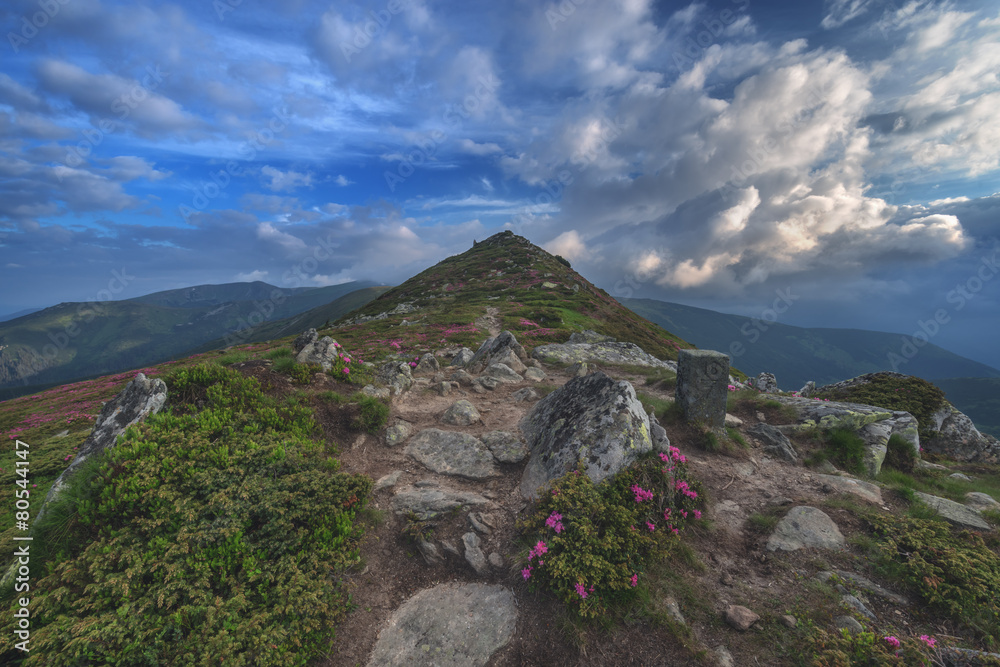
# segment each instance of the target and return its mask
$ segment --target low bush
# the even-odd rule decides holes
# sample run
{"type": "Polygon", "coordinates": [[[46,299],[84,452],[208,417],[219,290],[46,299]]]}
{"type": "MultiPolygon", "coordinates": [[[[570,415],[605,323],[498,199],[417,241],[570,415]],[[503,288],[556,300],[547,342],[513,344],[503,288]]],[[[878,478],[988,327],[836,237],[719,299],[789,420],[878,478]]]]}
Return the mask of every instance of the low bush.
{"type": "Polygon", "coordinates": [[[913,472],[917,459],[917,454],[912,444],[900,435],[894,433],[888,441],[886,457],[883,464],[900,471],[907,472],[913,472]]]}
{"type": "Polygon", "coordinates": [[[869,383],[846,389],[816,393],[816,397],[871,405],[889,409],[909,412],[918,421],[921,438],[930,438],[933,434],[933,424],[931,417],[943,404],[945,400],[944,392],[928,381],[915,377],[908,377],[899,378],[886,375],[876,375],[869,383]]]}
{"type": "Polygon", "coordinates": [[[843,469],[853,474],[862,474],[864,470],[865,443],[854,431],[846,429],[832,429],[824,434],[824,451],[828,459],[843,469]]]}
{"type": "Polygon", "coordinates": [[[700,518],[699,485],[688,477],[685,458],[674,446],[667,454],[649,455],[603,483],[595,485],[586,474],[575,471],[556,480],[538,503],[533,513],[518,524],[530,547],[522,574],[531,587],[550,590],[580,616],[592,618],[606,614],[611,603],[632,597],[650,558],[665,551],[686,524],[700,518]]]}
{"type": "Polygon", "coordinates": [[[359,392],[355,397],[359,405],[359,414],[355,420],[354,426],[358,429],[374,434],[383,428],[387,422],[390,410],[388,405],[385,401],[359,392]]]}

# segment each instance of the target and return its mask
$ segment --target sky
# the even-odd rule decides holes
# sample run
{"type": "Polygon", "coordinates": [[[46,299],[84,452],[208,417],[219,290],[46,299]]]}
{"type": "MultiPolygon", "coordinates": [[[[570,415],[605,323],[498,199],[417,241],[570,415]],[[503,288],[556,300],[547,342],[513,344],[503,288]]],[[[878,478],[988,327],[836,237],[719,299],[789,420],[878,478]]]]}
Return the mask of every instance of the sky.
{"type": "Polygon", "coordinates": [[[99,0],[14,0],[0,6],[0,314],[64,302],[127,298],[197,284],[260,280],[282,287],[321,286],[366,279],[392,285],[506,228],[571,261],[575,269],[614,296],[654,298],[796,325],[871,329],[901,333],[901,353],[914,336],[999,368],[1000,283],[1000,12],[995,3],[875,0],[658,2],[646,0],[316,2],[241,0],[118,3],[99,0]]]}

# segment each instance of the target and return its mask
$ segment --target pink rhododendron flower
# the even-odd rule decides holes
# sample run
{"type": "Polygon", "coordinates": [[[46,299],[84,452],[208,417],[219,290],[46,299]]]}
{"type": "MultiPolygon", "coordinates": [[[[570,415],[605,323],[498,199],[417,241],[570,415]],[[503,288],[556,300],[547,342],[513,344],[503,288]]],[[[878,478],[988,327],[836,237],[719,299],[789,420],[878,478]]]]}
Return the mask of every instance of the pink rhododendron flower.
{"type": "Polygon", "coordinates": [[[936,640],[926,635],[922,635],[918,637],[922,641],[929,647],[933,648],[936,644],[936,640]]]}
{"type": "Polygon", "coordinates": [[[564,528],[563,524],[561,523],[562,515],[556,512],[552,512],[552,513],[546,520],[546,526],[554,529],[557,534],[561,532],[564,528]]]}
{"type": "Polygon", "coordinates": [[[532,569],[530,566],[528,568],[522,569],[522,575],[524,579],[525,580],[529,579],[531,575],[532,569]]]}
{"type": "Polygon", "coordinates": [[[583,584],[577,583],[575,586],[576,591],[580,596],[582,598],[587,598],[588,594],[586,589],[583,584]]]}
{"type": "Polygon", "coordinates": [[[645,500],[652,500],[654,494],[650,491],[646,491],[637,485],[634,485],[630,488],[635,495],[635,500],[637,503],[641,502],[645,500]]]}
{"type": "Polygon", "coordinates": [[[350,370],[346,367],[342,369],[343,373],[348,374],[350,373],[350,370]]]}
{"type": "Polygon", "coordinates": [[[655,530],[655,524],[652,523],[647,521],[646,524],[648,528],[649,531],[652,532],[655,530]]]}
{"type": "Polygon", "coordinates": [[[700,510],[694,510],[693,513],[695,517],[695,519],[700,520],[702,516],[702,514],[700,510]]]}
{"type": "Polygon", "coordinates": [[[894,636],[885,636],[884,639],[887,645],[894,649],[898,649],[900,646],[900,642],[898,638],[894,636]]]}
{"type": "Polygon", "coordinates": [[[636,587],[637,585],[638,574],[633,574],[630,580],[630,583],[632,587],[636,587]]]}

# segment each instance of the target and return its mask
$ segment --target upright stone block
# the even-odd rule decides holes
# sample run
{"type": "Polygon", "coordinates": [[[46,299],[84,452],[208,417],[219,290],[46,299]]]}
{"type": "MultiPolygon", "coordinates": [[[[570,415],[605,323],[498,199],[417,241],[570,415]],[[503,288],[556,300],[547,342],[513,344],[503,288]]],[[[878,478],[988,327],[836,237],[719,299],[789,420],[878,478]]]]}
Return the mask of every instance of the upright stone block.
{"type": "Polygon", "coordinates": [[[680,350],[678,356],[676,400],[686,421],[697,421],[712,429],[723,429],[725,420],[729,372],[729,357],[722,353],[710,350],[680,350]]]}

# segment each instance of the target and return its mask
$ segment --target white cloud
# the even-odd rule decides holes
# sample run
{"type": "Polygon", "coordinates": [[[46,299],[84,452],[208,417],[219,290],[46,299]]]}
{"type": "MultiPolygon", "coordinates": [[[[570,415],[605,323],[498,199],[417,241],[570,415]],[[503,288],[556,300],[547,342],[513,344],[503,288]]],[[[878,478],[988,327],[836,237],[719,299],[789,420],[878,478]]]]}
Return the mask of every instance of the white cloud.
{"type": "Polygon", "coordinates": [[[266,165],[261,168],[261,173],[271,181],[266,186],[273,191],[291,191],[301,187],[311,187],[313,184],[313,178],[311,173],[301,173],[289,170],[285,172],[270,166],[266,165]]]}
{"type": "Polygon", "coordinates": [[[345,187],[349,185],[354,184],[354,181],[349,180],[348,178],[341,174],[334,179],[334,181],[338,186],[345,187]]]}
{"type": "Polygon", "coordinates": [[[265,281],[269,272],[265,270],[256,270],[246,273],[239,273],[234,276],[235,280],[239,282],[248,282],[265,281]]]}

